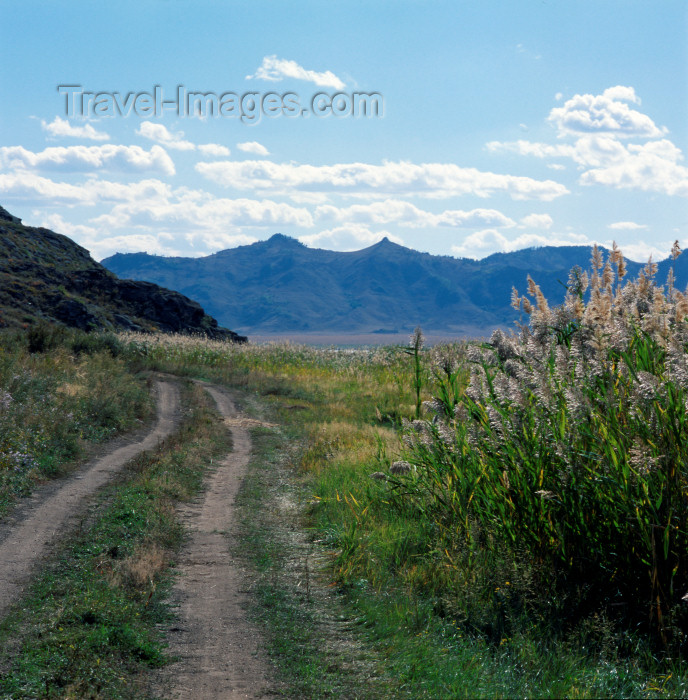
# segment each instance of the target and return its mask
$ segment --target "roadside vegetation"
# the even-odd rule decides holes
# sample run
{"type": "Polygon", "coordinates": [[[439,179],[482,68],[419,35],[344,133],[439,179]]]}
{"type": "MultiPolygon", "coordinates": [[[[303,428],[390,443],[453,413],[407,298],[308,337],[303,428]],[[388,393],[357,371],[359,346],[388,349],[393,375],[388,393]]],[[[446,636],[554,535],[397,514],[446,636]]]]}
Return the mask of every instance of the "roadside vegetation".
{"type": "MultiPolygon", "coordinates": [[[[262,622],[282,695],[297,697],[360,696],[399,697],[672,697],[688,695],[685,659],[688,629],[688,298],[669,280],[660,286],[652,262],[635,281],[626,281],[624,258],[616,247],[607,261],[595,250],[590,270],[573,269],[564,306],[552,308],[532,279],[524,297],[514,290],[512,302],[523,323],[515,334],[495,333],[488,344],[461,343],[424,348],[420,329],[405,348],[315,348],[290,344],[238,345],[192,337],[122,334],[106,341],[117,350],[78,353],[62,344],[48,354],[16,349],[17,362],[78,366],[80,362],[111,362],[122,368],[122,382],[143,386],[126,371],[154,370],[221,383],[240,391],[242,409],[263,422],[254,429],[255,455],[239,499],[243,515],[243,554],[254,573],[254,616],[262,622]]],[[[150,622],[163,612],[159,586],[140,617],[150,622]]],[[[65,401],[70,393],[56,388],[71,380],[56,380],[52,394],[65,401]]],[[[146,664],[165,663],[156,646],[146,664]]],[[[145,400],[139,406],[131,415],[145,415],[145,400]]],[[[161,528],[174,540],[173,525],[161,528]]],[[[64,610],[77,610],[76,598],[64,610]]]]}
{"type": "Polygon", "coordinates": [[[151,404],[145,381],[137,381],[120,355],[121,346],[114,335],[88,335],[41,324],[24,333],[8,331],[0,335],[0,516],[18,496],[28,494],[37,482],[65,474],[78,458],[83,457],[89,447],[117,434],[137,427],[150,416],[151,404]]]}
{"type": "Polygon", "coordinates": [[[114,482],[104,490],[83,518],[77,531],[57,545],[56,550],[23,599],[0,624],[0,696],[4,698],[67,697],[143,698],[152,696],[150,671],[167,663],[162,623],[171,620],[165,597],[171,580],[168,568],[184,539],[184,529],[175,517],[175,506],[197,494],[213,457],[228,451],[227,433],[205,391],[193,385],[184,390],[185,413],[180,430],[153,452],[137,456],[114,482]]]}

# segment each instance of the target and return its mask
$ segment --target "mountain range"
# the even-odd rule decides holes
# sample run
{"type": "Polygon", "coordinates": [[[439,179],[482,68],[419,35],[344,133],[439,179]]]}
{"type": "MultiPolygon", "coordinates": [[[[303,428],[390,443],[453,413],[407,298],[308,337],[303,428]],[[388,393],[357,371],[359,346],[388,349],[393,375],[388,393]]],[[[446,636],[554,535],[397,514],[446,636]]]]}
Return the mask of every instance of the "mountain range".
{"type": "Polygon", "coordinates": [[[28,227],[0,206],[0,327],[25,327],[42,322],[55,323],[88,331],[100,329],[195,333],[239,342],[247,339],[218,325],[217,321],[206,313],[198,303],[179,293],[146,281],[119,280],[114,274],[92,259],[86,250],[67,237],[44,228],[28,227]]]}
{"type": "MultiPolygon", "coordinates": [[[[166,257],[139,253],[115,254],[101,263],[120,277],[150,281],[181,292],[197,301],[222,323],[248,334],[312,333],[375,334],[407,333],[419,324],[426,332],[457,336],[485,335],[496,327],[512,327],[519,315],[509,306],[512,286],[524,293],[529,273],[552,304],[562,302],[570,270],[575,264],[588,270],[592,248],[582,246],[533,248],[509,253],[500,253],[478,260],[438,256],[415,251],[385,239],[365,249],[353,252],[340,252],[309,248],[292,238],[276,233],[269,240],[226,250],[200,258],[166,257]]],[[[680,256],[674,265],[679,285],[688,283],[688,256],[680,256]]],[[[665,280],[671,260],[659,263],[658,280],[665,280]]],[[[628,275],[636,276],[643,264],[628,261],[628,275]]]]}

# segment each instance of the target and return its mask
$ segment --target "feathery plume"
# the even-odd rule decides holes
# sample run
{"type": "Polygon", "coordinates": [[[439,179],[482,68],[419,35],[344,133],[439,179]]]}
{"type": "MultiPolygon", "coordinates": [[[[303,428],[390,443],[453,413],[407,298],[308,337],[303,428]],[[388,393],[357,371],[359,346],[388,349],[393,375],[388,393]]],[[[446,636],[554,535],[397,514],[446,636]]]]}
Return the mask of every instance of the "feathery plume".
{"type": "Polygon", "coordinates": [[[621,252],[615,240],[613,242],[612,250],[610,254],[610,261],[615,264],[618,263],[621,252]]]}
{"type": "Polygon", "coordinates": [[[675,240],[671,250],[671,259],[675,261],[682,252],[682,249],[680,248],[679,241],[675,240]]]}
{"type": "Polygon", "coordinates": [[[644,268],[643,271],[648,279],[652,279],[657,272],[657,264],[653,262],[652,254],[649,256],[648,262],[644,268]]]}
{"type": "Polygon", "coordinates": [[[606,288],[610,288],[614,281],[614,274],[611,265],[610,260],[607,260],[603,270],[602,277],[602,286],[606,288]]]}

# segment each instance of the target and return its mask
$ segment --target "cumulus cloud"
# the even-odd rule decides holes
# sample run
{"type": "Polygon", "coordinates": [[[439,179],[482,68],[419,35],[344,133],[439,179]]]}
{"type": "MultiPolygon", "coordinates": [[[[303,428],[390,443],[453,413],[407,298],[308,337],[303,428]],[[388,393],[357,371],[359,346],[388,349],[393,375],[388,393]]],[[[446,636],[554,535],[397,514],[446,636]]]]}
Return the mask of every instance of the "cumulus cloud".
{"type": "Polygon", "coordinates": [[[174,163],[162,146],[155,145],[148,151],[138,146],[129,146],[108,144],[98,146],[87,146],[51,147],[39,152],[30,151],[21,146],[0,147],[0,166],[10,170],[39,170],[50,171],[83,172],[107,169],[132,173],[155,171],[172,176],[175,172],[174,163]]]}
{"type": "Polygon", "coordinates": [[[549,229],[553,224],[553,218],[548,214],[531,214],[524,217],[520,220],[521,228],[534,228],[549,229]]]}
{"type": "Polygon", "coordinates": [[[161,232],[159,233],[137,233],[115,236],[99,235],[95,237],[84,237],[79,242],[90,251],[94,258],[99,260],[119,252],[146,252],[151,254],[179,256],[185,254],[179,249],[170,244],[175,238],[168,233],[161,232]]]}
{"type": "Polygon", "coordinates": [[[486,198],[498,192],[509,194],[514,200],[537,199],[549,201],[569,192],[565,186],[552,180],[538,180],[526,177],[485,172],[448,163],[415,164],[408,162],[385,162],[381,165],[353,163],[317,166],[249,160],[240,162],[222,161],[213,163],[201,162],[195,166],[197,171],[209,179],[226,187],[274,192],[289,195],[295,192],[330,192],[345,195],[376,198],[392,195],[417,196],[437,199],[470,194],[486,198]]]}
{"type": "Polygon", "coordinates": [[[32,226],[43,227],[68,236],[75,239],[93,238],[97,233],[97,229],[91,226],[77,224],[67,221],[58,213],[47,214],[43,211],[39,210],[35,210],[32,214],[33,218],[32,226]]]}
{"type": "Polygon", "coordinates": [[[108,134],[104,132],[96,130],[92,125],[88,124],[77,126],[73,125],[69,121],[56,116],[52,122],[48,123],[42,119],[41,124],[43,130],[53,137],[67,137],[82,138],[97,141],[106,141],[110,138],[108,134]]]}
{"type": "Polygon", "coordinates": [[[47,206],[59,204],[69,206],[80,204],[88,204],[92,203],[92,197],[80,186],[62,182],[56,182],[50,179],[29,172],[20,172],[18,173],[0,173],[0,193],[4,202],[20,201],[25,202],[33,202],[47,206]]]}
{"type": "MultiPolygon", "coordinates": [[[[552,144],[522,140],[507,142],[492,141],[486,144],[487,150],[494,153],[512,153],[545,159],[568,158],[577,164],[581,172],[579,183],[585,185],[602,185],[619,189],[634,189],[688,197],[688,168],[681,164],[684,158],[680,149],[664,136],[668,130],[658,128],[648,116],[630,108],[627,103],[641,103],[632,87],[616,86],[606,90],[600,95],[578,95],[550,113],[549,121],[556,127],[561,138],[572,138],[574,142],[552,144]],[[629,139],[642,140],[642,144],[629,139]]],[[[562,168],[561,164],[549,164],[551,168],[562,168]]]]}
{"type": "Polygon", "coordinates": [[[620,221],[608,225],[608,228],[615,230],[635,230],[646,229],[648,226],[629,221],[620,221]]]}
{"type": "Polygon", "coordinates": [[[215,251],[251,244],[257,242],[258,238],[245,234],[235,234],[216,232],[196,232],[185,235],[185,238],[191,246],[195,246],[199,245],[208,250],[215,251]]]}
{"type": "Polygon", "coordinates": [[[452,254],[458,257],[466,257],[476,259],[481,259],[497,252],[510,252],[530,247],[576,245],[585,245],[590,243],[586,236],[579,234],[560,234],[556,235],[530,234],[524,234],[511,238],[497,230],[489,229],[468,235],[459,245],[452,246],[452,254]]]}
{"type": "Polygon", "coordinates": [[[280,81],[286,78],[296,79],[311,82],[320,87],[327,87],[342,91],[347,85],[331,71],[318,72],[306,69],[293,60],[281,59],[274,55],[264,57],[262,63],[253,75],[247,75],[245,79],[259,79],[274,82],[280,81]]]}
{"type": "Polygon", "coordinates": [[[22,171],[14,173],[0,173],[0,195],[5,202],[17,201],[34,203],[38,206],[61,206],[72,207],[76,205],[94,206],[100,204],[141,201],[152,202],[171,197],[171,189],[168,184],[156,179],[144,179],[129,184],[91,178],[79,184],[60,182],[30,172],[22,171]]]}
{"type": "Polygon", "coordinates": [[[230,149],[223,145],[210,143],[211,144],[203,144],[198,146],[198,150],[204,155],[210,156],[227,157],[231,154],[230,149]]]}
{"type": "Polygon", "coordinates": [[[515,226],[515,222],[497,210],[491,209],[474,209],[469,211],[457,210],[448,210],[438,213],[425,211],[406,201],[388,199],[388,200],[362,205],[358,204],[343,208],[327,205],[317,207],[315,213],[317,220],[324,221],[376,224],[394,224],[404,227],[434,227],[443,226],[461,228],[469,228],[490,226],[501,227],[515,226]]]}
{"type": "Polygon", "coordinates": [[[579,135],[592,133],[613,135],[617,137],[633,137],[652,138],[661,136],[667,133],[667,129],[657,127],[649,116],[631,108],[628,103],[640,105],[640,100],[631,86],[615,86],[607,89],[600,95],[578,94],[566,101],[562,107],[553,108],[548,118],[549,122],[557,128],[560,135],[579,135]]]}
{"type": "Polygon", "coordinates": [[[200,197],[193,193],[175,191],[168,196],[152,200],[127,201],[117,205],[107,214],[98,217],[97,223],[108,228],[163,228],[169,231],[187,232],[191,229],[213,230],[217,233],[226,232],[228,227],[291,227],[307,228],[313,226],[313,218],[308,210],[269,200],[233,199],[214,198],[206,194],[200,197]]]}
{"type": "Polygon", "coordinates": [[[299,240],[307,246],[316,248],[325,246],[329,249],[341,251],[354,251],[374,244],[380,241],[385,237],[398,244],[403,245],[403,240],[387,231],[373,231],[361,224],[348,224],[316,233],[300,236],[299,240]]]}
{"type": "Polygon", "coordinates": [[[163,124],[147,121],[143,121],[136,133],[146,138],[154,141],[172,149],[186,151],[195,150],[196,145],[183,138],[183,132],[171,133],[163,124]]]}
{"type": "Polygon", "coordinates": [[[486,145],[487,150],[493,153],[513,153],[519,155],[526,155],[540,158],[559,157],[567,157],[574,158],[576,151],[574,146],[562,144],[549,144],[538,142],[533,142],[519,139],[513,142],[490,141],[486,145]]]}
{"type": "Polygon", "coordinates": [[[588,170],[581,175],[580,182],[585,185],[601,184],[621,189],[638,189],[646,191],[655,191],[670,195],[688,196],[688,168],[678,163],[684,159],[681,151],[670,141],[663,139],[640,145],[630,144],[624,147],[620,144],[622,150],[618,150],[605,160],[601,159],[599,166],[588,170]]]}
{"type": "Polygon", "coordinates": [[[236,144],[238,149],[243,152],[250,153],[261,156],[266,156],[270,155],[268,149],[264,146],[258,142],[254,141],[250,141],[236,144]]]}
{"type": "MultiPolygon", "coordinates": [[[[624,243],[619,246],[627,259],[638,262],[646,263],[652,255],[653,261],[657,262],[669,256],[673,240],[668,240],[661,243],[656,242],[652,243],[647,243],[644,241],[639,241],[632,243],[624,243]]],[[[611,248],[614,241],[609,240],[603,243],[604,247],[611,248]]]]}
{"type": "Polygon", "coordinates": [[[197,150],[204,155],[211,156],[219,156],[226,157],[230,155],[230,149],[222,145],[213,143],[203,144],[197,145],[185,139],[182,131],[172,133],[162,124],[148,121],[144,121],[136,133],[143,137],[154,141],[171,149],[183,151],[192,151],[197,150]]]}

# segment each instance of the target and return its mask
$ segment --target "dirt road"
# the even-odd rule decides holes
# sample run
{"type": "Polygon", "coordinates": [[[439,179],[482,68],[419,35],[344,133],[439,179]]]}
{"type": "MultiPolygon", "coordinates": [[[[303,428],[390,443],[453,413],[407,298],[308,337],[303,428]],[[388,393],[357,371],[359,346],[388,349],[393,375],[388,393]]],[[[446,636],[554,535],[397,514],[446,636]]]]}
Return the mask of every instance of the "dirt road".
{"type": "Polygon", "coordinates": [[[159,442],[172,433],[178,422],[179,392],[175,385],[165,382],[157,382],[155,388],[157,403],[157,419],[153,428],[148,434],[118,448],[88,463],[62,485],[51,484],[47,490],[37,492],[28,505],[21,510],[4,529],[4,537],[0,533],[0,618],[4,615],[8,608],[17,598],[26,584],[33,569],[50,550],[50,544],[65,527],[71,517],[78,513],[83,500],[93,494],[111,478],[124,464],[143,451],[155,448],[159,442]]]}
{"type": "Polygon", "coordinates": [[[247,620],[244,607],[246,596],[246,577],[237,561],[233,559],[227,537],[231,537],[235,521],[233,504],[247,467],[251,450],[251,439],[229,396],[220,388],[204,385],[215,401],[232,434],[233,449],[210,476],[207,489],[198,502],[187,507],[181,515],[192,533],[178,563],[178,578],[171,598],[179,605],[179,622],[169,631],[170,653],[180,659],[163,672],[163,697],[223,700],[264,697],[267,691],[266,665],[259,652],[258,633],[247,620]]]}

